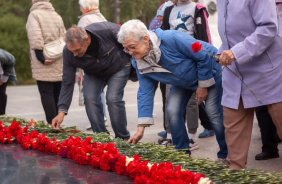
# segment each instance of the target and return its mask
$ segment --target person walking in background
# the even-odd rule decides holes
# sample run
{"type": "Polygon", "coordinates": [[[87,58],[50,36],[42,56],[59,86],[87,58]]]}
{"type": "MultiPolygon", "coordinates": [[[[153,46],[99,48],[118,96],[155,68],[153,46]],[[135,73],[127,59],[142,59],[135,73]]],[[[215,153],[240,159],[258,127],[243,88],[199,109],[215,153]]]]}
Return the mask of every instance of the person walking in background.
{"type": "MultiPolygon", "coordinates": [[[[161,28],[164,30],[178,30],[183,32],[197,39],[207,42],[211,44],[209,29],[207,21],[208,14],[206,8],[199,3],[195,3],[190,0],[173,0],[174,6],[168,6],[167,8],[163,9],[164,13],[160,14],[159,17],[164,17],[160,19],[163,21],[161,28]]],[[[194,92],[191,97],[186,108],[186,115],[183,115],[186,117],[190,147],[191,150],[199,148],[198,147],[196,136],[198,126],[199,110],[200,107],[201,111],[200,118],[202,123],[206,126],[204,132],[199,135],[200,138],[208,137],[214,135],[214,131],[212,130],[208,119],[206,113],[204,109],[204,104],[198,105],[195,92],[194,92]]],[[[170,87],[170,85],[167,85],[166,90],[168,91],[166,97],[168,98],[170,87]]],[[[166,125],[168,131],[170,131],[168,125],[166,125]]]]}
{"type": "Polygon", "coordinates": [[[63,21],[61,17],[55,10],[49,0],[32,0],[33,4],[30,11],[26,25],[27,34],[29,42],[30,48],[30,56],[31,62],[32,76],[37,82],[38,87],[47,122],[50,126],[52,120],[56,115],[58,111],[57,105],[60,92],[61,88],[62,77],[63,61],[62,57],[56,60],[49,59],[44,57],[43,53],[44,45],[60,38],[60,37],[64,37],[66,31],[64,25],[63,21]]]}
{"type": "Polygon", "coordinates": [[[261,107],[257,107],[255,111],[258,122],[259,128],[260,128],[262,143],[262,152],[258,154],[255,156],[255,160],[265,160],[279,157],[278,143],[279,141],[276,128],[268,111],[268,110],[267,106],[259,106],[261,107]]]}
{"type": "Polygon", "coordinates": [[[154,119],[152,118],[154,102],[154,82],[157,81],[172,85],[168,101],[167,112],[172,135],[173,144],[176,149],[185,149],[186,153],[191,154],[189,147],[189,140],[186,129],[183,115],[188,102],[194,91],[196,92],[198,103],[206,102],[206,111],[209,117],[212,121],[220,149],[217,154],[218,158],[225,159],[228,151],[225,141],[222,107],[220,103],[222,94],[221,77],[221,66],[217,64],[215,58],[204,52],[194,53],[192,51],[191,45],[196,42],[200,42],[205,50],[212,54],[217,54],[217,49],[211,45],[203,41],[199,41],[187,34],[180,31],[172,30],[165,31],[158,29],[154,32],[148,31],[144,23],[139,20],[129,20],[121,26],[118,36],[118,40],[129,54],[133,56],[132,64],[136,69],[139,81],[139,87],[137,96],[138,104],[138,128],[136,133],[127,142],[136,144],[143,136],[146,127],[154,124],[154,119]]]}
{"type": "MultiPolygon", "coordinates": [[[[85,27],[93,23],[107,21],[104,16],[100,13],[99,6],[99,0],[79,0],[80,12],[81,10],[82,15],[78,17],[80,19],[78,23],[78,26],[83,27],[85,27]]],[[[79,104],[80,106],[84,106],[83,87],[84,76],[84,72],[82,69],[78,69],[78,77],[77,79],[79,87],[79,104]]],[[[102,91],[101,95],[101,99],[103,106],[104,121],[106,122],[107,121],[106,114],[106,103],[104,91],[102,91]]],[[[91,129],[91,124],[90,124],[88,125],[87,125],[86,129],[91,129]]],[[[107,122],[105,125],[107,126],[107,122]]]]}
{"type": "Polygon", "coordinates": [[[0,50],[0,115],[4,115],[6,114],[7,96],[6,91],[7,85],[9,80],[13,82],[15,84],[17,84],[17,82],[15,70],[15,59],[13,55],[5,50],[1,49],[0,50]]]}
{"type": "MultiPolygon", "coordinates": [[[[281,142],[277,134],[277,131],[271,117],[268,112],[267,106],[263,106],[256,108],[256,114],[261,134],[262,144],[262,152],[256,155],[255,158],[257,160],[265,160],[279,157],[278,142],[281,142]]],[[[282,0],[276,0],[276,5],[278,9],[280,20],[282,20],[282,0]]]]}
{"type": "Polygon", "coordinates": [[[63,55],[64,63],[62,88],[58,105],[59,111],[58,115],[53,119],[52,126],[54,128],[60,128],[60,125],[63,121],[64,117],[68,112],[69,107],[71,103],[75,81],[75,72],[76,68],[80,68],[84,70],[85,74],[84,81],[84,95],[86,112],[92,127],[93,132],[108,132],[104,124],[103,106],[100,97],[100,95],[106,85],[108,88],[106,97],[111,123],[116,138],[129,139],[130,135],[129,131],[127,129],[127,122],[125,104],[123,100],[125,86],[128,80],[130,72],[130,56],[124,52],[121,44],[117,42],[117,34],[120,28],[117,24],[104,21],[105,22],[94,23],[84,28],[76,26],[69,28],[66,34],[66,43],[67,47],[64,48],[63,55]]]}
{"type": "Polygon", "coordinates": [[[233,0],[217,0],[219,29],[219,33],[222,41],[222,44],[218,52],[219,63],[223,66],[229,67],[222,72],[223,78],[223,95],[222,100],[226,141],[229,150],[228,157],[230,164],[229,168],[236,169],[246,169],[248,152],[250,144],[255,108],[261,106],[266,105],[270,115],[276,127],[279,137],[282,138],[282,85],[281,81],[282,77],[282,44],[282,25],[275,4],[275,0],[252,1],[246,0],[241,0],[240,2],[233,0]],[[246,87],[243,82],[248,86],[246,87]]]}

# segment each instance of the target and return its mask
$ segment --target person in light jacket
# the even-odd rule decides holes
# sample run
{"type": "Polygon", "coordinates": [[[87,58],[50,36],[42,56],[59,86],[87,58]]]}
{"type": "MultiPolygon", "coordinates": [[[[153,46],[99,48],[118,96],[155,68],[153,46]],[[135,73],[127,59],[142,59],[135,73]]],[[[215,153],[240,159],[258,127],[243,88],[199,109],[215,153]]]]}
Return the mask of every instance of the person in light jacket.
{"type": "Polygon", "coordinates": [[[32,76],[37,82],[38,87],[41,98],[42,103],[48,124],[51,124],[53,119],[56,115],[58,111],[57,105],[60,91],[62,78],[63,61],[62,57],[56,60],[52,60],[44,57],[43,53],[44,45],[60,38],[64,36],[66,31],[64,25],[63,21],[61,17],[55,10],[51,3],[49,1],[51,0],[32,0],[33,4],[30,11],[26,25],[27,34],[29,42],[30,50],[31,67],[32,71],[32,76]]]}
{"type": "Polygon", "coordinates": [[[250,144],[254,115],[255,108],[263,105],[267,105],[269,113],[276,127],[279,137],[282,138],[282,81],[281,83],[282,75],[282,23],[279,18],[274,0],[265,0],[261,1],[251,0],[243,0],[239,2],[234,0],[217,0],[218,10],[219,33],[222,41],[222,44],[218,52],[220,64],[229,68],[223,70],[222,76],[223,92],[222,102],[224,115],[224,122],[226,138],[226,142],[229,150],[228,157],[231,169],[242,169],[246,168],[248,152],[250,144]],[[249,89],[243,84],[241,80],[249,87],[249,89]]]}

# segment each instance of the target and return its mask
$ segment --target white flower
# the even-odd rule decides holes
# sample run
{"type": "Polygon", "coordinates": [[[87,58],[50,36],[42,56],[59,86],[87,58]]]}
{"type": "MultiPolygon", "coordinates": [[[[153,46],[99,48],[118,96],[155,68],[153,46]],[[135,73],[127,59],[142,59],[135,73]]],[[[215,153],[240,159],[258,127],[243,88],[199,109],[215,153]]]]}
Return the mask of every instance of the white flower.
{"type": "Polygon", "coordinates": [[[135,159],[132,157],[131,158],[127,156],[126,157],[126,165],[127,167],[129,163],[135,159]]]}
{"type": "Polygon", "coordinates": [[[197,183],[200,184],[211,184],[211,180],[210,182],[209,178],[202,178],[204,177],[200,178],[199,182],[197,183]]]}

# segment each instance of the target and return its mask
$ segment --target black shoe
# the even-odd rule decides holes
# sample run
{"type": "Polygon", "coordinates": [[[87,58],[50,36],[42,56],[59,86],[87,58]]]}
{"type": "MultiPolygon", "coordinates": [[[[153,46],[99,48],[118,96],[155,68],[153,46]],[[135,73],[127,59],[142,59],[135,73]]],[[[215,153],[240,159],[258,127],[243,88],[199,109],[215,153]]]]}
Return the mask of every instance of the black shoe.
{"type": "Polygon", "coordinates": [[[161,138],[158,140],[158,144],[162,146],[167,146],[165,147],[169,146],[172,146],[172,140],[170,139],[165,138],[161,138]]]}
{"type": "Polygon", "coordinates": [[[279,157],[279,153],[271,153],[263,152],[259,154],[258,153],[255,157],[255,160],[266,160],[274,158],[278,158],[279,157]]]}

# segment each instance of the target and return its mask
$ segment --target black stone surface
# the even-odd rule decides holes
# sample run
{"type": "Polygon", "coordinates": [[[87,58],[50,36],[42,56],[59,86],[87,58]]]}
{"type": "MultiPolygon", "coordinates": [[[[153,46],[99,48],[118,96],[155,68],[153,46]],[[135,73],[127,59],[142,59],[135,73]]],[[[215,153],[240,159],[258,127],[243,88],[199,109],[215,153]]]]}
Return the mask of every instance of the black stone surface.
{"type": "Polygon", "coordinates": [[[88,183],[89,184],[132,184],[133,180],[126,176],[117,175],[116,173],[112,172],[107,172],[88,166],[76,164],[73,160],[61,158],[60,156],[55,155],[35,150],[24,150],[20,145],[16,144],[0,144],[0,184],[80,184],[80,183],[84,184],[88,183]]]}

